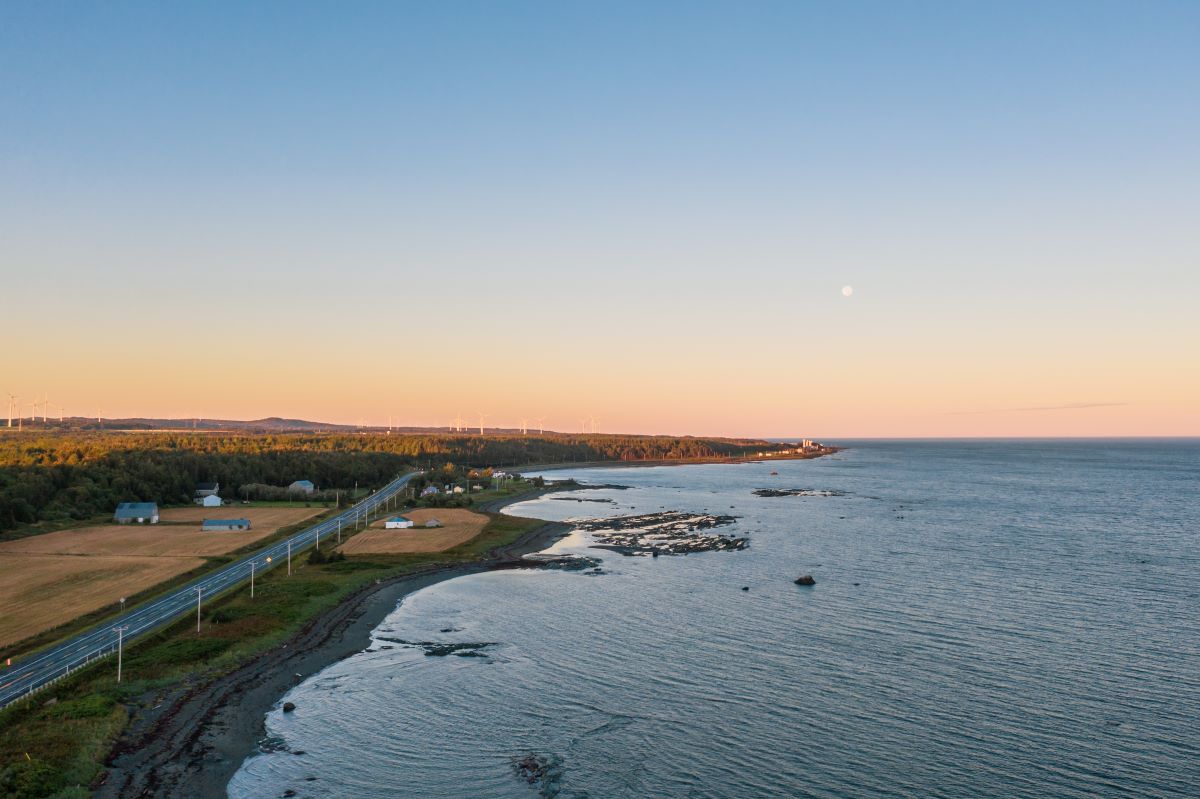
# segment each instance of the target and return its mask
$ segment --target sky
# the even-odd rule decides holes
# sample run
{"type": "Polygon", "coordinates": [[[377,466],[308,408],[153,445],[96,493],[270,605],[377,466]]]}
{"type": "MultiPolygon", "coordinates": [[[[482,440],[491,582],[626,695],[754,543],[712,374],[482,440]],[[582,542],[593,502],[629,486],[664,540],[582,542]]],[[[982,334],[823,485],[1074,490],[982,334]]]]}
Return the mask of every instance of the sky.
{"type": "Polygon", "coordinates": [[[347,423],[449,425],[454,417],[509,427],[540,416],[548,429],[578,430],[593,417],[603,432],[815,437],[1200,435],[1200,4],[1192,2],[842,2],[68,3],[0,3],[0,311],[7,337],[0,351],[0,394],[46,395],[68,415],[252,418],[279,416],[347,423]]]}

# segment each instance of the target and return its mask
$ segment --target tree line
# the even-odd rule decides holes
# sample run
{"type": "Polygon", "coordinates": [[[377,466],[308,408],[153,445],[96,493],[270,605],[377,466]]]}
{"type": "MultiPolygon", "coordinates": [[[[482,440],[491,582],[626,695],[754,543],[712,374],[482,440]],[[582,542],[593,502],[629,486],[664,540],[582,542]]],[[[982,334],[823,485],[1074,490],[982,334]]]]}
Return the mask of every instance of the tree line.
{"type": "Polygon", "coordinates": [[[86,519],[111,511],[121,501],[153,501],[166,505],[190,503],[197,482],[220,482],[222,497],[237,500],[240,485],[286,486],[296,479],[308,479],[322,490],[347,490],[356,486],[377,486],[410,468],[435,468],[451,462],[479,468],[594,461],[686,460],[742,456],[783,447],[757,440],[654,436],[593,435],[507,435],[421,434],[412,435],[354,434],[228,434],[72,432],[0,436],[0,532],[39,522],[61,522],[86,519]]]}

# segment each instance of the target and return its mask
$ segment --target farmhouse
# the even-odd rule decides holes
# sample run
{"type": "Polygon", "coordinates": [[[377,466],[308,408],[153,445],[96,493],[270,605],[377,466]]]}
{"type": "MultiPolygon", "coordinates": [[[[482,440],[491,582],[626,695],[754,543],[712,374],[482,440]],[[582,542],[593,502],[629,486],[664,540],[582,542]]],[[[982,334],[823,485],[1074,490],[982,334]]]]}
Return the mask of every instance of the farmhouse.
{"type": "Polygon", "coordinates": [[[216,495],[219,490],[219,483],[215,482],[205,482],[203,483],[197,483],[194,494],[195,498],[199,498],[216,495]]]}
{"type": "Polygon", "coordinates": [[[219,507],[222,505],[222,501],[220,497],[214,494],[215,495],[207,495],[197,499],[197,504],[198,504],[204,507],[219,507]]]}
{"type": "Polygon", "coordinates": [[[398,516],[385,520],[385,529],[405,529],[414,527],[414,522],[410,519],[402,516],[398,516]]]}
{"type": "Polygon", "coordinates": [[[295,493],[312,494],[316,488],[310,480],[296,480],[288,486],[288,492],[295,493]]]}
{"type": "Polygon", "coordinates": [[[205,519],[202,524],[202,531],[218,531],[249,530],[251,526],[250,520],[245,518],[240,519],[205,519]]]}
{"type": "Polygon", "coordinates": [[[114,521],[121,524],[136,523],[142,523],[157,524],[159,520],[159,511],[156,503],[143,502],[137,503],[125,502],[118,505],[114,515],[114,521]]]}

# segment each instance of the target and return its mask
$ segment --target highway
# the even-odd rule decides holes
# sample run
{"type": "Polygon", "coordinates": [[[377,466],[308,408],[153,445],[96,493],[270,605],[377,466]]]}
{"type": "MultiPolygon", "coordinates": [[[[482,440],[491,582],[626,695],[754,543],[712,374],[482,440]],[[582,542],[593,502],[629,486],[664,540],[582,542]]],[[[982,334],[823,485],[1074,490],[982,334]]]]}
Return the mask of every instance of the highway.
{"type": "Polygon", "coordinates": [[[273,568],[286,567],[290,546],[292,557],[323,537],[329,540],[336,535],[340,525],[344,527],[378,514],[382,505],[405,488],[415,473],[398,478],[352,507],[297,534],[196,579],[185,585],[86,631],[77,634],[51,647],[14,660],[12,667],[0,667],[0,708],[33,694],[98,659],[115,655],[118,643],[117,626],[122,626],[125,645],[190,613],[196,614],[198,594],[202,603],[239,584],[249,582],[252,568],[256,575],[273,568]]]}

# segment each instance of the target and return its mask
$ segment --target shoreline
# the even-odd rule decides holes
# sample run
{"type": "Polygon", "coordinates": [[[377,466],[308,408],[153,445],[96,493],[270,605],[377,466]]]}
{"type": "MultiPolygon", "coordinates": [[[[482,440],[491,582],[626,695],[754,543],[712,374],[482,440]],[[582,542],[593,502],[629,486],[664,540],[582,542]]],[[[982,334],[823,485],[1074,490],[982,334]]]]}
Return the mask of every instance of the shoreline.
{"type": "MultiPolygon", "coordinates": [[[[111,748],[105,771],[93,785],[96,799],[192,796],[201,799],[224,799],[229,781],[266,735],[265,717],[292,687],[337,662],[358,653],[369,645],[371,633],[408,595],[439,582],[486,571],[540,567],[521,558],[542,550],[571,531],[572,526],[547,520],[512,543],[493,549],[483,561],[437,565],[366,586],[336,605],[311,619],[283,646],[260,653],[231,672],[199,685],[184,684],[133,711],[128,724],[111,748]]],[[[602,467],[699,465],[705,463],[742,463],[762,460],[752,458],[555,464],[524,468],[528,471],[602,467]]],[[[578,488],[552,484],[481,505],[474,510],[497,513],[506,507],[551,493],[578,488]]]]}
{"type": "MultiPolygon", "coordinates": [[[[152,707],[137,709],[112,749],[102,783],[95,788],[93,796],[103,799],[133,796],[158,797],[192,796],[201,799],[225,797],[229,781],[266,735],[265,717],[292,687],[333,664],[367,648],[372,631],[411,593],[452,578],[494,570],[537,566],[523,561],[522,556],[544,549],[571,530],[569,525],[547,521],[512,543],[493,550],[484,562],[449,564],[398,576],[366,587],[311,620],[283,646],[263,652],[231,672],[201,685],[176,688],[152,707]]],[[[488,504],[491,511],[538,496],[544,491],[534,491],[488,504]]]]}

